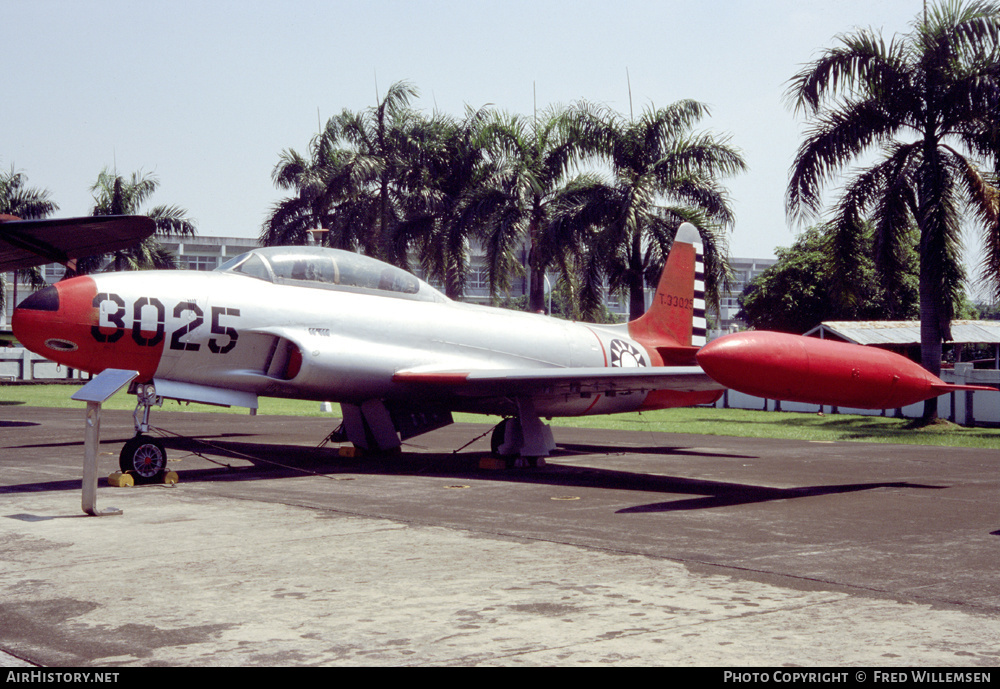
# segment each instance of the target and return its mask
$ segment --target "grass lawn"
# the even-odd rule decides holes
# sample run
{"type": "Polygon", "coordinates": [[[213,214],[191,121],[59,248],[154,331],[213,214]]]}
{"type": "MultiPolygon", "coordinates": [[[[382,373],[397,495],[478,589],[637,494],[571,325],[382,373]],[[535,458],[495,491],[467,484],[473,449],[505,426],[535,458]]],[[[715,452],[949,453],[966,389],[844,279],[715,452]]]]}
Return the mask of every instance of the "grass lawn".
{"type": "MultiPolygon", "coordinates": [[[[963,427],[946,424],[915,430],[905,428],[907,420],[873,416],[793,413],[695,407],[651,412],[570,418],[555,418],[550,421],[553,426],[699,434],[826,441],[851,441],[969,447],[1000,450],[1000,429],[963,427]]],[[[72,401],[70,397],[79,386],[59,384],[0,385],[0,420],[6,405],[85,409],[85,403],[72,401]]],[[[258,415],[323,416],[339,416],[339,408],[335,404],[333,414],[321,411],[318,402],[261,398],[258,415]]],[[[247,410],[165,401],[161,410],[247,414],[247,410]]],[[[134,410],[135,398],[121,391],[105,403],[104,409],[134,410]]],[[[498,418],[456,413],[456,421],[465,422],[495,423],[498,418]]]]}

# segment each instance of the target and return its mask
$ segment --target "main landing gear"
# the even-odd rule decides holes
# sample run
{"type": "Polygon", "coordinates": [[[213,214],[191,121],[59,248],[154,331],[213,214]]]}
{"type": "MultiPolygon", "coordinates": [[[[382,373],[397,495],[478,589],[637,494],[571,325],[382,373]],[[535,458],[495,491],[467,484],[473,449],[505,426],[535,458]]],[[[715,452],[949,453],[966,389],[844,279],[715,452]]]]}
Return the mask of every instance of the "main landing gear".
{"type": "Polygon", "coordinates": [[[504,418],[493,430],[491,436],[491,454],[496,458],[505,462],[506,466],[510,466],[509,462],[513,461],[513,466],[517,468],[545,466],[545,459],[541,456],[523,456],[512,444],[505,440],[508,434],[508,428],[515,429],[517,422],[517,418],[504,418]]]}
{"type": "Polygon", "coordinates": [[[150,483],[161,482],[166,471],[167,457],[164,446],[159,440],[148,435],[149,427],[149,413],[152,406],[162,406],[162,398],[157,397],[154,384],[138,384],[136,389],[137,405],[133,413],[136,435],[125,444],[120,454],[119,465],[122,472],[131,474],[138,483],[150,483]]]}
{"type": "Polygon", "coordinates": [[[534,404],[530,398],[517,398],[518,414],[514,417],[504,419],[494,430],[491,437],[491,450],[494,456],[507,460],[513,459],[516,467],[535,466],[545,466],[544,457],[548,456],[555,445],[551,429],[542,423],[535,411],[534,404]]]}

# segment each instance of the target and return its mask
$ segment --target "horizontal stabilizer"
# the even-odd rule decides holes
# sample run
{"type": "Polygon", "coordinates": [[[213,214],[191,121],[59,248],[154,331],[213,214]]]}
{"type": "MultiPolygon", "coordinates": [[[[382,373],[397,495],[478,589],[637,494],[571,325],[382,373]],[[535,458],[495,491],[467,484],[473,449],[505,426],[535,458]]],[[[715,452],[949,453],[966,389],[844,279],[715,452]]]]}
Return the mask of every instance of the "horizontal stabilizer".
{"type": "Polygon", "coordinates": [[[695,346],[661,346],[655,347],[656,352],[660,355],[664,366],[692,366],[696,365],[696,356],[701,347],[695,346]]]}

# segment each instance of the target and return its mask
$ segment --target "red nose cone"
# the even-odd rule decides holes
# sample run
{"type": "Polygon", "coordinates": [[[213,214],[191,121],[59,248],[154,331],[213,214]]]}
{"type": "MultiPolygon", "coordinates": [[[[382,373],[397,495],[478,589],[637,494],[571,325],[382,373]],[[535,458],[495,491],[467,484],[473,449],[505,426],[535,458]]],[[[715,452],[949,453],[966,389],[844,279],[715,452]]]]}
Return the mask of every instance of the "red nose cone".
{"type": "Polygon", "coordinates": [[[905,357],[884,350],[846,343],[764,331],[751,331],[725,336],[714,341],[698,351],[698,362],[709,376],[726,387],[751,395],[772,399],[870,409],[896,408],[916,403],[937,395],[942,381],[905,357]]]}
{"type": "Polygon", "coordinates": [[[163,346],[162,342],[150,347],[151,333],[131,326],[133,313],[127,313],[123,300],[112,295],[99,295],[94,278],[81,276],[47,287],[24,300],[13,312],[12,326],[15,336],[29,350],[65,366],[97,374],[107,368],[120,368],[139,371],[140,379],[147,380],[156,372],[163,346]],[[110,307],[102,317],[102,303],[110,307]]]}
{"type": "Polygon", "coordinates": [[[14,311],[12,325],[15,336],[28,349],[55,362],[88,371],[93,371],[89,361],[91,340],[88,326],[84,321],[94,309],[92,303],[97,290],[94,281],[88,277],[80,277],[47,287],[25,299],[14,311]]]}

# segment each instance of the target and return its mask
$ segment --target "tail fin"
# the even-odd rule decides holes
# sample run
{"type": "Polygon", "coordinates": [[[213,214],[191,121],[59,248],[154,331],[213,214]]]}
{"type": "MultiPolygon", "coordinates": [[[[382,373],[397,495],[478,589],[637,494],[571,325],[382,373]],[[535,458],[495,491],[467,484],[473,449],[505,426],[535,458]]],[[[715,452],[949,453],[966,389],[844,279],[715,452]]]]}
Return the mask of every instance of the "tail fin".
{"type": "Polygon", "coordinates": [[[641,343],[649,350],[659,352],[664,364],[682,365],[693,363],[696,351],[706,343],[706,330],[703,255],[702,241],[697,229],[691,223],[683,223],[679,228],[649,309],[644,315],[628,324],[630,336],[641,343]]]}

